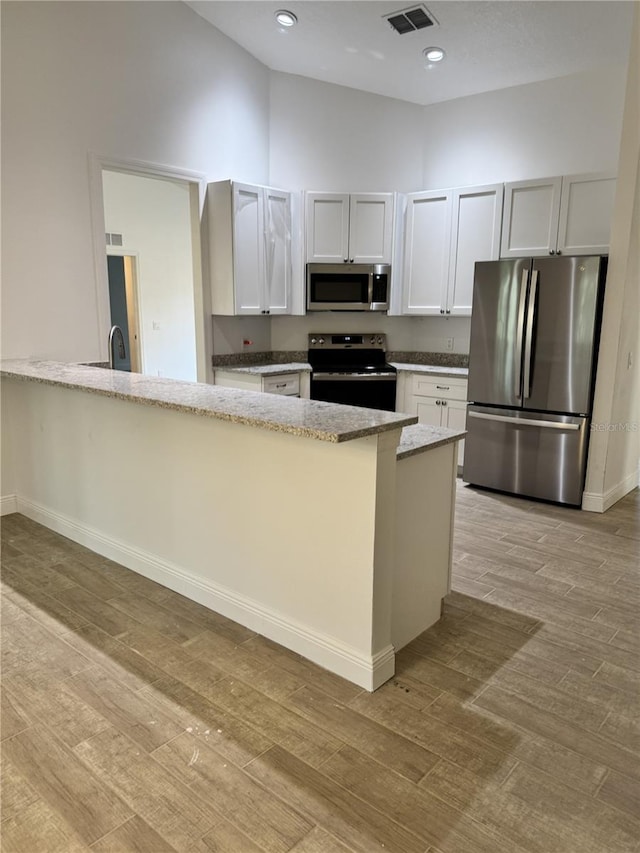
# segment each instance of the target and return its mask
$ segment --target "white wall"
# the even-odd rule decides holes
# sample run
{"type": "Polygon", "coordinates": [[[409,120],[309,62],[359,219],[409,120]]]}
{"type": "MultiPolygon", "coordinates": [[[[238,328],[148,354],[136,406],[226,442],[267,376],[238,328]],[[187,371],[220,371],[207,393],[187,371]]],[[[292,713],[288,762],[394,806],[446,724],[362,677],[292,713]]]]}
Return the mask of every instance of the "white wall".
{"type": "Polygon", "coordinates": [[[136,255],[140,340],[142,361],[141,372],[150,375],[197,381],[193,259],[192,254],[189,187],[187,183],[156,179],[105,170],[103,174],[103,193],[106,231],[123,234],[123,247],[116,253],[136,255]]]}
{"type": "Polygon", "coordinates": [[[613,217],[609,267],[605,296],[601,350],[599,360],[589,458],[584,507],[595,510],[605,510],[638,483],[640,454],[640,315],[640,10],[636,7],[628,76],[616,196],[613,217]]]}
{"type": "Polygon", "coordinates": [[[466,354],[469,350],[469,321],[463,318],[417,317],[391,317],[381,314],[342,312],[318,312],[299,317],[280,316],[271,318],[271,342],[273,350],[305,350],[309,347],[307,337],[309,333],[382,332],[387,335],[387,346],[389,350],[406,351],[443,352],[447,350],[447,338],[453,338],[452,352],[466,354]]]}
{"type": "Polygon", "coordinates": [[[615,170],[617,166],[623,107],[626,69],[622,65],[557,79],[513,87],[425,107],[423,137],[425,170],[423,176],[423,188],[430,189],[526,179],[556,175],[615,170]]]}
{"type": "Polygon", "coordinates": [[[421,181],[423,166],[422,116],[424,107],[308,78],[274,72],[271,76],[271,116],[270,181],[275,186],[290,189],[325,190],[345,192],[375,192],[408,191],[421,181]]]}
{"type": "Polygon", "coordinates": [[[200,172],[210,180],[229,178],[268,183],[269,75],[267,69],[180,2],[2,2],[2,309],[2,353],[5,358],[34,356],[83,361],[105,358],[107,329],[99,329],[90,214],[88,151],[120,159],[134,159],[200,172]]]}

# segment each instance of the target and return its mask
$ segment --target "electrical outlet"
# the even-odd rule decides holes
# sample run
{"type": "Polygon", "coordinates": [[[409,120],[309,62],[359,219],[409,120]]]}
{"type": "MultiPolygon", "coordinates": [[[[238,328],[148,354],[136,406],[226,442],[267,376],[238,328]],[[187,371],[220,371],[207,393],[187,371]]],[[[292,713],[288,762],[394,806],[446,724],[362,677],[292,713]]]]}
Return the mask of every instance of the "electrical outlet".
{"type": "Polygon", "coordinates": [[[454,347],[454,337],[450,337],[446,339],[446,350],[448,351],[452,351],[454,347]]]}
{"type": "Polygon", "coordinates": [[[243,337],[241,341],[241,351],[245,351],[249,349],[253,346],[253,341],[249,339],[243,337]]]}

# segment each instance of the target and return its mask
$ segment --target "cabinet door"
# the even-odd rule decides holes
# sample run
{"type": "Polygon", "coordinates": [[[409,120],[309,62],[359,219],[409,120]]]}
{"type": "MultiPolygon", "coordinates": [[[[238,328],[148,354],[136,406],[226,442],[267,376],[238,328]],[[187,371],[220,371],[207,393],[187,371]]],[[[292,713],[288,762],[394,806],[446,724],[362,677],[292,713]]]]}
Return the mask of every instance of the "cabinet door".
{"type": "MultiPolygon", "coordinates": [[[[450,429],[459,430],[466,430],[466,415],[467,403],[463,401],[448,399],[443,401],[442,412],[442,425],[450,429]]],[[[464,456],[464,439],[458,443],[458,465],[462,467],[464,456]]]]}
{"type": "Polygon", "coordinates": [[[342,263],[348,259],[349,225],[349,194],[307,193],[306,211],[307,225],[306,229],[307,243],[307,261],[319,263],[342,263]]]}
{"type": "Polygon", "coordinates": [[[449,270],[452,197],[449,191],[410,194],[407,198],[403,287],[403,314],[435,315],[444,314],[444,304],[449,270]]]}
{"type": "Polygon", "coordinates": [[[366,194],[351,194],[350,199],[349,226],[349,261],[356,263],[391,263],[393,227],[393,194],[389,193],[378,194],[368,193],[366,194]]]}
{"type": "Polygon", "coordinates": [[[609,250],[609,239],[616,184],[616,176],[610,173],[565,176],[562,180],[562,188],[558,242],[558,252],[573,255],[585,254],[589,255],[606,254],[609,250]]]}
{"type": "Polygon", "coordinates": [[[505,190],[501,248],[501,257],[543,256],[555,253],[557,243],[562,177],[555,177],[546,179],[509,183],[505,184],[505,190]]]}
{"type": "Polygon", "coordinates": [[[264,224],[262,194],[262,188],[234,183],[233,188],[233,238],[235,309],[235,314],[259,314],[263,311],[264,267],[264,224]]]}
{"type": "Polygon", "coordinates": [[[499,256],[502,214],[503,184],[453,190],[453,200],[451,250],[447,296],[445,310],[447,314],[459,316],[471,316],[472,299],[475,267],[476,261],[496,260],[499,256]]]}
{"type": "Polygon", "coordinates": [[[413,396],[410,400],[410,409],[409,414],[414,414],[418,416],[419,423],[439,427],[442,425],[442,413],[443,409],[440,399],[436,398],[413,396]]]}
{"type": "Polygon", "coordinates": [[[286,192],[265,188],[264,193],[265,237],[265,292],[264,297],[265,309],[271,314],[289,314],[291,287],[292,264],[291,253],[291,195],[286,192]]]}

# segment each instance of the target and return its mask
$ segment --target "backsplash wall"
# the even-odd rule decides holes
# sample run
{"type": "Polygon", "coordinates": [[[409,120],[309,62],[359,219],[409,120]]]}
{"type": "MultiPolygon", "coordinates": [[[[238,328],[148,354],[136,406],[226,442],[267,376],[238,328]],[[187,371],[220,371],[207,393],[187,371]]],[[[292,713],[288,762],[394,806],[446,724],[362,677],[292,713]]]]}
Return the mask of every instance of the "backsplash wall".
{"type": "Polygon", "coordinates": [[[313,313],[303,316],[279,316],[271,318],[271,349],[276,351],[287,350],[307,350],[307,338],[310,333],[381,332],[387,334],[387,348],[394,351],[409,351],[450,352],[469,354],[470,318],[457,318],[393,316],[360,312],[328,312],[324,313],[313,313]],[[453,349],[447,350],[448,338],[453,338],[453,349]]]}

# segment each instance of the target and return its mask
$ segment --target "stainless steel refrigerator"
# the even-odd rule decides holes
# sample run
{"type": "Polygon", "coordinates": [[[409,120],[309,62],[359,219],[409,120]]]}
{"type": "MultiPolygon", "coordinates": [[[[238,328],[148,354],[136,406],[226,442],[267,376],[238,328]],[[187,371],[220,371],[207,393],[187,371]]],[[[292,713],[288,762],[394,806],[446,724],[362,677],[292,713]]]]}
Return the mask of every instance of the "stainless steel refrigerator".
{"type": "Polygon", "coordinates": [[[527,258],[477,263],[475,269],[470,344],[467,425],[463,477],[465,482],[525,496],[580,506],[584,483],[607,258],[603,257],[571,257],[527,258]]]}

